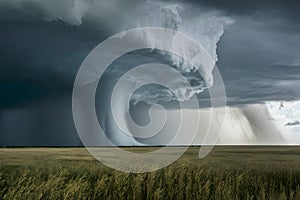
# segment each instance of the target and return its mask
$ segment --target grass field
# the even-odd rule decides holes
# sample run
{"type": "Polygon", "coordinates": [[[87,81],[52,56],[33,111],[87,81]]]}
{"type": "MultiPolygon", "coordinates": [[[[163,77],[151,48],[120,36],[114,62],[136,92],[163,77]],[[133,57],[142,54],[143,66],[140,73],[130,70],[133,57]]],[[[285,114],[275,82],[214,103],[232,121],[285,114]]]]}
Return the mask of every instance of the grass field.
{"type": "MultiPolygon", "coordinates": [[[[181,158],[171,165],[158,171],[138,174],[120,172],[107,167],[97,161],[83,148],[0,148],[0,199],[300,199],[300,147],[266,146],[217,146],[205,159],[198,159],[199,147],[191,147],[181,158]]],[[[146,151],[152,148],[131,148],[127,150],[135,151],[146,151]]]]}

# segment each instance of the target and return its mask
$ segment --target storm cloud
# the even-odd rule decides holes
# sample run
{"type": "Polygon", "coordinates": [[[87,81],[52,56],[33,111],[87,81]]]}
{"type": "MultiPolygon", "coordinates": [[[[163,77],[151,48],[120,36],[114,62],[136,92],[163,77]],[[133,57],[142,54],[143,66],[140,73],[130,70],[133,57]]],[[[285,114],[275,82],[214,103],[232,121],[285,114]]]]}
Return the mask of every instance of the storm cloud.
{"type": "MultiPolygon", "coordinates": [[[[1,1],[0,6],[0,90],[0,145],[8,146],[13,145],[77,145],[81,142],[78,137],[72,120],[71,99],[73,83],[78,69],[84,59],[95,46],[113,33],[135,27],[137,24],[127,23],[133,15],[141,16],[144,12],[135,13],[130,11],[146,2],[129,1],[125,3],[121,1],[78,1],[68,0],[56,2],[52,1],[44,1],[25,0],[21,1],[1,1]],[[60,5],[59,10],[55,3],[60,5]]],[[[221,73],[226,89],[228,104],[234,106],[240,106],[244,104],[257,104],[267,101],[300,100],[300,23],[300,5],[299,1],[246,1],[231,0],[227,1],[215,0],[203,1],[170,1],[169,4],[176,4],[190,8],[195,12],[212,13],[219,17],[226,17],[234,22],[227,26],[217,45],[217,53],[218,57],[217,66],[221,73]]],[[[197,95],[200,100],[207,99],[206,92],[197,95]]]]}

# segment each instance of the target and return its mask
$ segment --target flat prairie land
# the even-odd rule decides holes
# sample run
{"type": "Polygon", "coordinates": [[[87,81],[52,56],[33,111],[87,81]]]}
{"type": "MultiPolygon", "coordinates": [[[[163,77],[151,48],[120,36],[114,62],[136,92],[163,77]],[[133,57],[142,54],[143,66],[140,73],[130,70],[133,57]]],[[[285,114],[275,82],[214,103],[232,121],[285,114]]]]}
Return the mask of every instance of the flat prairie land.
{"type": "MultiPolygon", "coordinates": [[[[132,173],[117,171],[102,164],[98,161],[84,148],[0,148],[0,199],[260,199],[300,199],[300,147],[296,146],[217,146],[203,159],[198,158],[199,147],[190,147],[182,157],[167,167],[156,171],[144,173],[132,173]]],[[[127,147],[126,150],[141,153],[155,150],[159,147],[127,147]]],[[[101,148],[113,159],[118,159],[109,154],[114,148],[101,148]]],[[[169,147],[171,153],[183,147],[169,147]]]]}

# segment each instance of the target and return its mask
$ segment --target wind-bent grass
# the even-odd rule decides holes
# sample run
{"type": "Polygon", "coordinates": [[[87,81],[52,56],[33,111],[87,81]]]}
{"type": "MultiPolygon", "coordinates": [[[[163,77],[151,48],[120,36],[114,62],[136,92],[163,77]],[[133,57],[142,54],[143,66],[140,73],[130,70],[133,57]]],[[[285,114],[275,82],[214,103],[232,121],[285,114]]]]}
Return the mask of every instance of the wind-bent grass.
{"type": "MultiPolygon", "coordinates": [[[[154,172],[138,174],[120,172],[107,167],[95,160],[84,148],[42,148],[0,149],[0,199],[300,199],[300,147],[265,147],[249,146],[229,147],[217,147],[204,159],[200,160],[197,156],[199,148],[193,147],[186,152],[184,156],[168,167],[154,172]]],[[[131,148],[130,150],[142,151],[147,148],[131,148]]]]}

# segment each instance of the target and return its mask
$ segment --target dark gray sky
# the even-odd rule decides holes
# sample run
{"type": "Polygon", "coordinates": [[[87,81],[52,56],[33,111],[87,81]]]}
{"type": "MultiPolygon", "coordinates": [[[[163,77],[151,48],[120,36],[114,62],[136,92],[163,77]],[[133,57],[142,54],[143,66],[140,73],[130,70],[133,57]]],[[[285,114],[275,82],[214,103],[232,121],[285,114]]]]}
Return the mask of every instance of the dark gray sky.
{"type": "MultiPolygon", "coordinates": [[[[122,27],[122,20],[112,19],[114,15],[126,16],[128,11],[135,2],[130,0],[124,8],[115,1],[109,5],[99,2],[97,6],[104,10],[109,6],[109,14],[98,16],[94,12],[85,15],[69,12],[69,8],[74,4],[72,0],[61,1],[62,10],[59,10],[48,1],[25,0],[20,2],[12,1],[4,1],[0,3],[0,116],[0,145],[76,145],[80,142],[72,121],[71,96],[73,82],[77,71],[81,63],[88,53],[100,42],[117,29],[111,27],[122,27]],[[97,23],[97,19],[102,23],[97,23]]],[[[300,1],[270,1],[208,0],[206,1],[185,1],[180,4],[197,7],[204,12],[216,12],[220,15],[228,17],[234,20],[234,24],[227,27],[219,42],[217,51],[219,59],[217,64],[224,81],[229,104],[234,105],[260,103],[269,100],[279,101],[300,99],[300,22],[300,1]]]]}

